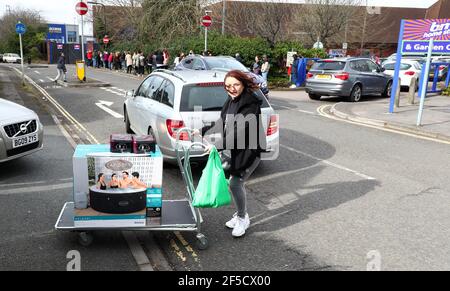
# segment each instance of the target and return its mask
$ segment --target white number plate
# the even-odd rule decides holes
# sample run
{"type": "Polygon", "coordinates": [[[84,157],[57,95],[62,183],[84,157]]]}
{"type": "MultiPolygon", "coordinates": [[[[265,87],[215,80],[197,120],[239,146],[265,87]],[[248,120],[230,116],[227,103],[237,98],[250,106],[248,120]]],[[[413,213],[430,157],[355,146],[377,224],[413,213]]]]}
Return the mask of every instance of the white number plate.
{"type": "Polygon", "coordinates": [[[38,141],[38,134],[36,133],[33,134],[13,139],[13,148],[15,148],[27,145],[28,144],[33,143],[38,141]]]}

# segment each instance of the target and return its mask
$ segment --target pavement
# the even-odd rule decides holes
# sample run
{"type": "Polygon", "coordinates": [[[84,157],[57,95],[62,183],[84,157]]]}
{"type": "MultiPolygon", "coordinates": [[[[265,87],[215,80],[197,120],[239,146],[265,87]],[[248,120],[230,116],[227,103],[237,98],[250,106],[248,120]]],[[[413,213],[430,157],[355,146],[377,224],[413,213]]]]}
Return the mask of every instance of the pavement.
{"type": "Polygon", "coordinates": [[[329,112],[340,118],[356,122],[414,134],[450,142],[450,96],[444,96],[438,95],[427,97],[425,100],[421,125],[416,127],[420,100],[416,97],[415,104],[408,104],[406,96],[402,93],[400,100],[400,107],[394,109],[394,113],[389,113],[389,99],[368,99],[365,101],[356,103],[342,102],[333,105],[329,112]]]}

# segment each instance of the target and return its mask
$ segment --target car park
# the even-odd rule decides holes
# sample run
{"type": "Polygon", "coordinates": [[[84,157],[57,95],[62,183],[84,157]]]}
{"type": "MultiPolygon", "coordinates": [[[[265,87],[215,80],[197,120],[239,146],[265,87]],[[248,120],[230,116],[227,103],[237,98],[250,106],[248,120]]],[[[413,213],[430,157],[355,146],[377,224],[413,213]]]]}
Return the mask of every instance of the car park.
{"type": "Polygon", "coordinates": [[[7,53],[3,55],[3,62],[8,63],[21,63],[21,58],[18,54],[12,53],[7,53]]]}
{"type": "MultiPolygon", "coordinates": [[[[224,82],[225,72],[219,71],[200,71],[195,74],[188,70],[181,71],[155,70],[145,79],[135,91],[127,92],[127,97],[124,103],[124,120],[127,133],[134,133],[142,135],[153,135],[163,154],[165,160],[171,162],[176,161],[176,136],[179,129],[184,127],[197,128],[216,122],[220,117],[220,112],[228,96],[224,88],[224,82]]],[[[265,97],[260,90],[255,91],[263,102],[261,107],[263,124],[267,137],[267,151],[276,151],[279,137],[277,116],[265,97]]],[[[181,139],[184,144],[190,143],[187,135],[182,134],[181,139]]],[[[201,153],[193,152],[193,155],[201,153]]]]}
{"type": "Polygon", "coordinates": [[[327,59],[316,61],[308,72],[305,89],[311,99],[318,100],[323,96],[342,96],[348,98],[349,101],[354,102],[360,101],[363,95],[381,95],[386,97],[390,96],[392,85],[392,77],[384,73],[382,68],[371,60],[366,58],[350,58],[327,59]]]}
{"type": "MultiPolygon", "coordinates": [[[[402,59],[400,66],[399,74],[400,82],[400,86],[409,88],[411,83],[411,79],[416,79],[416,89],[418,88],[420,75],[422,69],[422,65],[416,60],[402,59]]],[[[382,66],[384,73],[394,77],[396,62],[385,62],[382,66]]]]}
{"type": "Polygon", "coordinates": [[[18,158],[35,152],[43,148],[43,126],[40,122],[39,118],[35,112],[25,107],[7,100],[0,98],[0,162],[3,162],[18,158]]]}
{"type": "Polygon", "coordinates": [[[261,90],[266,97],[268,97],[269,91],[267,82],[259,75],[252,72],[241,63],[234,58],[229,56],[209,56],[193,55],[189,55],[182,60],[175,68],[175,70],[222,70],[226,71],[235,70],[240,70],[249,73],[254,79],[257,84],[259,84],[261,90]]]}

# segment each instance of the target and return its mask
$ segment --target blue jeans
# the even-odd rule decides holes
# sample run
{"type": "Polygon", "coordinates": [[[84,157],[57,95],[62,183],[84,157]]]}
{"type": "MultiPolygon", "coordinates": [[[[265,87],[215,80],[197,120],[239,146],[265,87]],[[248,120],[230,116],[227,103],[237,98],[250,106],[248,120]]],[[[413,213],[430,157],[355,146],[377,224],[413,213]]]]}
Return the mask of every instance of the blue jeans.
{"type": "Polygon", "coordinates": [[[267,83],[268,73],[268,72],[264,72],[263,71],[262,76],[267,83]]]}

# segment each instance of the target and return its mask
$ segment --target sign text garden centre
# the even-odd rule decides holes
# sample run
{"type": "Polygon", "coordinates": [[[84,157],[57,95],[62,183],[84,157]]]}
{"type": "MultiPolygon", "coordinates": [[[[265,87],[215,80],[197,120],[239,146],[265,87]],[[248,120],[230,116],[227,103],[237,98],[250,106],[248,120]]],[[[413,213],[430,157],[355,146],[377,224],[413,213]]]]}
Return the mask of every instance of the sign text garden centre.
{"type": "Polygon", "coordinates": [[[405,20],[404,23],[402,42],[402,54],[427,53],[430,39],[434,39],[433,52],[435,54],[450,54],[450,19],[420,19],[416,20],[405,20]]]}

